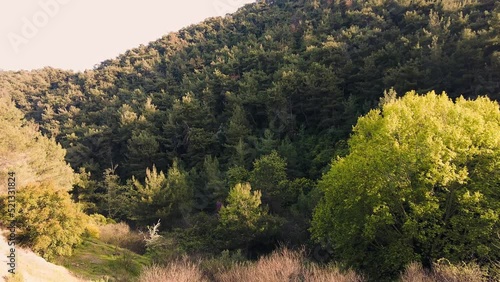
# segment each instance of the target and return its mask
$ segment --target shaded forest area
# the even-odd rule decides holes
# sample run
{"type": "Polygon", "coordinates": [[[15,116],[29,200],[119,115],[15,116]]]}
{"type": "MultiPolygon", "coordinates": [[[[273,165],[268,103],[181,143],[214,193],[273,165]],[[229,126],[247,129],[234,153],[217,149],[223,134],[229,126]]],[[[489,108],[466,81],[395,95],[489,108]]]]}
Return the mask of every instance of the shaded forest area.
{"type": "MultiPolygon", "coordinates": [[[[349,154],[348,139],[359,117],[380,106],[381,99],[414,90],[418,93],[445,91],[453,101],[461,96],[472,99],[485,95],[496,101],[500,101],[500,4],[493,0],[373,0],[367,1],[345,0],[274,0],[247,5],[234,14],[193,25],[96,65],[94,69],[78,73],[50,68],[32,71],[0,72],[0,95],[7,106],[11,98],[26,117],[25,123],[44,134],[42,139],[59,154],[55,141],[66,150],[65,159],[76,173],[70,193],[74,201],[81,204],[86,214],[101,214],[113,220],[126,222],[135,228],[144,229],[160,221],[162,234],[176,243],[161,242],[151,248],[151,256],[159,260],[173,251],[165,249],[175,246],[176,252],[191,254],[219,254],[225,250],[240,250],[247,259],[271,252],[280,244],[292,247],[305,245],[321,261],[336,259],[323,242],[321,251],[309,233],[313,212],[325,190],[317,188],[317,181],[330,169],[332,159],[349,154]]],[[[390,265],[384,275],[394,276],[403,269],[400,265],[390,265]]],[[[14,162],[9,167],[23,173],[23,167],[14,162]]],[[[416,257],[426,264],[428,257],[416,257]]],[[[58,181],[72,178],[64,175],[58,181]]]]}

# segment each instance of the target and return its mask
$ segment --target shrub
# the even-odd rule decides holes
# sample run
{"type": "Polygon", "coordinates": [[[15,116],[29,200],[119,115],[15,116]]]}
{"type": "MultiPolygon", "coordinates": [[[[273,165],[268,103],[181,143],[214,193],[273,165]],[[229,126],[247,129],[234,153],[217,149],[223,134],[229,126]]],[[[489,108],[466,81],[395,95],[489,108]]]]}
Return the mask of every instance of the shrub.
{"type": "Polygon", "coordinates": [[[89,216],[92,221],[97,225],[101,226],[105,225],[109,223],[117,223],[113,221],[115,220],[109,219],[108,219],[104,216],[100,214],[96,213],[94,213],[89,216]]]}
{"type": "Polygon", "coordinates": [[[172,262],[163,267],[157,265],[153,265],[148,267],[144,269],[138,280],[144,282],[155,282],[159,281],[166,282],[200,282],[209,281],[204,278],[202,273],[198,265],[194,263],[190,262],[186,259],[172,262]]]}
{"type": "Polygon", "coordinates": [[[215,281],[215,278],[219,273],[229,271],[232,267],[240,264],[247,260],[240,250],[232,252],[225,250],[221,252],[220,256],[204,260],[201,262],[200,267],[202,268],[203,272],[211,281],[215,281]]]}
{"type": "Polygon", "coordinates": [[[96,221],[94,217],[90,216],[86,216],[87,224],[85,228],[84,236],[92,238],[100,238],[100,232],[99,223],[97,222],[96,221]]]}
{"type": "Polygon", "coordinates": [[[486,273],[483,272],[480,267],[476,264],[471,263],[469,264],[456,265],[437,263],[439,264],[434,264],[434,268],[432,272],[434,281],[451,282],[478,282],[485,281],[486,273]]]}
{"type": "Polygon", "coordinates": [[[405,271],[402,273],[401,278],[401,282],[432,282],[431,278],[428,272],[423,268],[421,264],[417,263],[412,263],[407,266],[405,271]]]}
{"type": "Polygon", "coordinates": [[[299,281],[326,281],[353,282],[364,281],[362,277],[351,271],[342,274],[338,268],[326,268],[313,265],[306,266],[305,261],[304,252],[294,251],[284,248],[273,253],[269,256],[259,259],[256,263],[250,264],[239,264],[228,270],[220,273],[216,276],[216,280],[222,282],[241,281],[264,282],[299,281]]]}
{"type": "Polygon", "coordinates": [[[329,281],[342,282],[359,282],[364,281],[363,277],[358,274],[354,271],[350,270],[343,272],[341,272],[338,268],[334,267],[330,268],[323,268],[316,265],[312,265],[304,271],[304,279],[300,281],[317,282],[325,282],[329,281]]]}
{"type": "Polygon", "coordinates": [[[186,253],[179,245],[176,239],[170,236],[162,236],[153,242],[148,244],[147,249],[146,255],[154,262],[162,265],[177,260],[184,255],[186,255],[186,253]]]}
{"type": "MultiPolygon", "coordinates": [[[[81,242],[81,237],[85,230],[87,223],[85,216],[80,210],[78,206],[72,202],[68,193],[57,189],[51,184],[41,184],[24,187],[17,192],[16,203],[17,210],[15,215],[15,219],[17,223],[19,244],[29,247],[46,259],[50,260],[57,255],[71,255],[73,247],[81,242]]],[[[6,205],[5,199],[2,204],[6,205]]]]}
{"type": "Polygon", "coordinates": [[[406,269],[401,276],[401,282],[478,282],[487,281],[486,279],[487,273],[481,269],[477,264],[465,264],[459,265],[445,264],[441,262],[441,263],[434,264],[432,272],[425,269],[418,263],[412,263],[406,267],[406,269]]]}
{"type": "Polygon", "coordinates": [[[110,223],[99,227],[100,233],[100,240],[106,243],[114,245],[120,247],[125,248],[139,254],[145,254],[145,243],[144,238],[139,232],[131,231],[129,226],[125,223],[121,222],[119,223],[110,223]]]}

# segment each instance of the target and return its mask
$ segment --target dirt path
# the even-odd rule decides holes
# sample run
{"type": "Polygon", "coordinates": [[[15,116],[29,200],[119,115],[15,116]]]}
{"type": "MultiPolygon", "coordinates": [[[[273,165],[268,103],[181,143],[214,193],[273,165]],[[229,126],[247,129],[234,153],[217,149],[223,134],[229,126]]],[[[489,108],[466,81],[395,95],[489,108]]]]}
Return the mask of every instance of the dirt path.
{"type": "MultiPolygon", "coordinates": [[[[53,282],[57,281],[66,282],[79,282],[84,281],[77,278],[71,274],[68,270],[61,266],[58,266],[49,262],[28,250],[21,249],[20,247],[16,247],[16,273],[21,273],[23,279],[27,282],[53,282]]],[[[1,230],[0,241],[0,278],[3,282],[8,274],[9,265],[7,265],[8,261],[7,255],[10,255],[10,247],[4,236],[5,236],[6,232],[5,230],[1,230]]]]}

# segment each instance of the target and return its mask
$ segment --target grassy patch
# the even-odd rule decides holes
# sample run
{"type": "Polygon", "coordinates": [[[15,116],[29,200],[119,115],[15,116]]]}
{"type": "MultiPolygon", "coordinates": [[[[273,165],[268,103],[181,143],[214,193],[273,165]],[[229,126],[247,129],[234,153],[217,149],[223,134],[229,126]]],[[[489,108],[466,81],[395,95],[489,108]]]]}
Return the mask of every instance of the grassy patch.
{"type": "Polygon", "coordinates": [[[74,251],[74,255],[67,257],[58,257],[54,262],[65,267],[78,276],[84,279],[98,280],[104,278],[110,281],[133,281],[140,274],[142,267],[149,264],[149,259],[132,252],[128,250],[111,245],[102,242],[97,239],[87,239],[79,246],[74,251]]]}

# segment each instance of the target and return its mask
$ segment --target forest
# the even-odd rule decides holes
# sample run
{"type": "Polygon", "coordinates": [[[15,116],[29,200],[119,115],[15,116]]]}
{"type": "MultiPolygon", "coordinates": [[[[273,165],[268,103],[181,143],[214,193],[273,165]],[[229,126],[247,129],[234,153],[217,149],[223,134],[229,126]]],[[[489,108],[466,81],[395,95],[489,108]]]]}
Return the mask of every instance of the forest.
{"type": "MultiPolygon", "coordinates": [[[[355,271],[360,277],[340,281],[394,281],[406,275],[412,268],[439,270],[444,260],[450,265],[467,265],[462,272],[477,271],[480,281],[498,281],[500,273],[500,2],[489,0],[266,0],[244,6],[233,14],[205,20],[95,65],[91,71],[75,72],[48,67],[30,71],[0,71],[0,169],[2,209],[6,209],[7,176],[11,172],[16,172],[19,242],[50,260],[72,255],[75,248],[89,238],[98,238],[107,226],[124,226],[144,240],[122,245],[160,266],[182,257],[220,259],[203,272],[200,281],[233,281],[244,278],[213,272],[222,262],[244,263],[287,252],[297,250],[318,269],[333,265],[343,271],[355,271]]],[[[316,278],[289,278],[285,281],[330,281],[316,278]]],[[[1,225],[6,226],[7,216],[2,210],[1,225]]]]}

